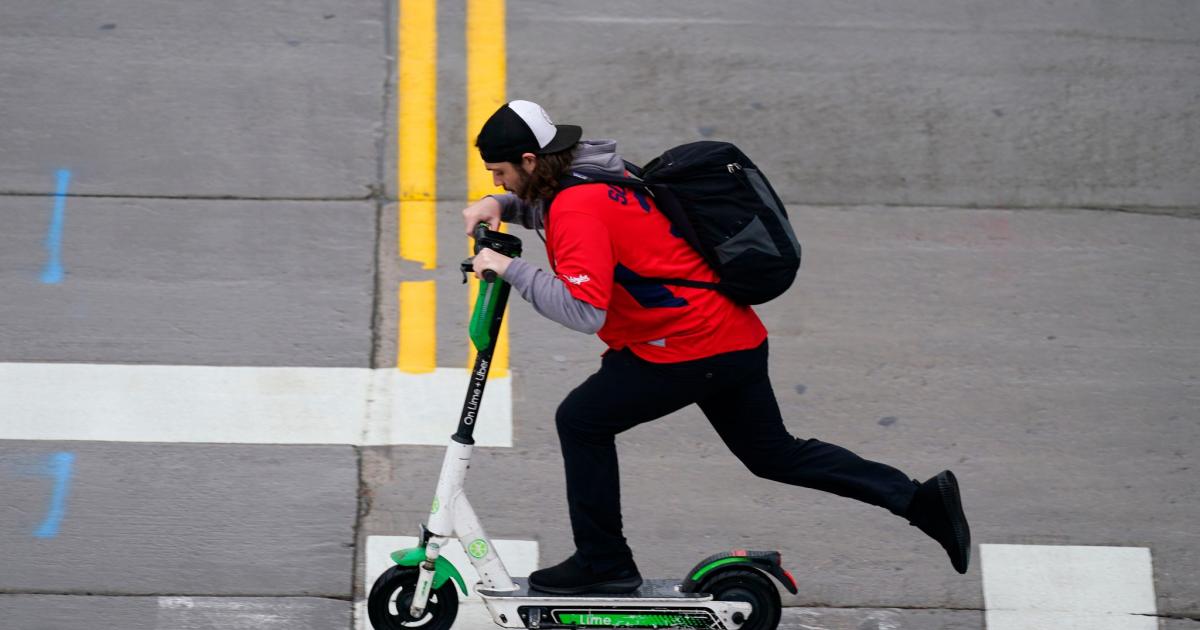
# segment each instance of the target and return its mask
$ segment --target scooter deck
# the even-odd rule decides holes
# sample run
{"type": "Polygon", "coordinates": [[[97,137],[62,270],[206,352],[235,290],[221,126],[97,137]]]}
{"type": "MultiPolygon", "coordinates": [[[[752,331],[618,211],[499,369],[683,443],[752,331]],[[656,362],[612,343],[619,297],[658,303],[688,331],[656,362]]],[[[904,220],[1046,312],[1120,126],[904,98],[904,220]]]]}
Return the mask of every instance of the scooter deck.
{"type": "Polygon", "coordinates": [[[482,597],[502,599],[571,600],[643,600],[667,600],[663,603],[677,603],[681,600],[688,601],[706,600],[711,598],[709,594],[695,593],[683,593],[679,591],[681,581],[666,579],[648,579],[636,590],[630,593],[619,594],[603,593],[584,593],[567,595],[550,593],[534,589],[529,586],[527,578],[514,578],[514,582],[519,588],[515,591],[495,591],[484,589],[476,589],[482,597]]]}
{"type": "Polygon", "coordinates": [[[637,590],[626,594],[586,593],[568,595],[547,593],[530,588],[526,579],[516,579],[517,590],[510,592],[478,589],[477,593],[483,598],[495,622],[504,628],[522,628],[527,630],[612,629],[622,630],[675,628],[716,630],[737,629],[751,612],[751,603],[738,601],[714,601],[710,594],[680,593],[681,581],[661,579],[648,580],[637,590]]]}

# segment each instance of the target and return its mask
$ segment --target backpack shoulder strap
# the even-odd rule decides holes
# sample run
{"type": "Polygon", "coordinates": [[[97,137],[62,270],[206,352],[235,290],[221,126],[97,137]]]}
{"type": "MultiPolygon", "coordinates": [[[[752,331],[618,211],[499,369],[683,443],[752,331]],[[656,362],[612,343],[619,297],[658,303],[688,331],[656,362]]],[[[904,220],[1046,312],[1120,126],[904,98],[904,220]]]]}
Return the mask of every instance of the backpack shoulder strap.
{"type": "MultiPolygon", "coordinates": [[[[691,246],[699,252],[711,266],[715,266],[701,246],[699,238],[675,195],[665,185],[650,183],[636,177],[605,175],[591,175],[572,170],[560,180],[560,191],[570,187],[584,184],[601,183],[639,189],[649,194],[655,201],[658,208],[691,246]]],[[[626,162],[627,166],[636,166],[626,162]]]]}
{"type": "MultiPolygon", "coordinates": [[[[637,188],[647,191],[653,197],[654,193],[645,183],[638,179],[612,175],[606,175],[592,176],[572,170],[560,178],[558,182],[559,186],[552,197],[545,203],[548,210],[559,194],[564,190],[579,185],[600,183],[637,188]]],[[[635,166],[626,161],[627,166],[635,166]]]]}
{"type": "MultiPolygon", "coordinates": [[[[601,183],[638,188],[653,193],[648,184],[638,178],[613,175],[591,175],[571,170],[559,180],[560,190],[574,186],[584,184],[601,183]]],[[[637,167],[627,162],[627,167],[632,166],[637,167]]]]}

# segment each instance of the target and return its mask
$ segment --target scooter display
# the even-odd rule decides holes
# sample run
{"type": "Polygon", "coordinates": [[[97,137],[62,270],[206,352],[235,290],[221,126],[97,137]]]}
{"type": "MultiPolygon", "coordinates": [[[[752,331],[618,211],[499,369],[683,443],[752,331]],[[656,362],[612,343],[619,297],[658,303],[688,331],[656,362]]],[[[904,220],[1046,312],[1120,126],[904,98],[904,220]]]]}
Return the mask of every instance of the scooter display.
{"type": "MultiPolygon", "coordinates": [[[[538,630],[565,628],[687,628],[721,630],[774,630],[782,614],[778,584],[795,595],[797,587],[792,575],[783,569],[779,552],[735,550],[709,555],[694,566],[681,580],[647,579],[639,589],[629,594],[597,594],[557,595],[532,589],[525,578],[512,578],[466,497],[465,480],[474,445],[473,434],[511,286],[489,271],[480,285],[468,332],[477,353],[456,433],[450,437],[427,524],[421,526],[417,547],[395,551],[390,557],[395,563],[374,582],[367,601],[368,619],[375,630],[421,629],[448,630],[458,615],[459,590],[465,595],[469,588],[458,569],[440,554],[443,547],[457,538],[480,578],[474,587],[497,626],[538,630]]],[[[475,229],[475,254],[487,247],[512,258],[521,254],[521,240],[511,235],[489,230],[485,223],[475,229]]],[[[472,258],[461,263],[464,281],[472,270],[472,258]]]]}

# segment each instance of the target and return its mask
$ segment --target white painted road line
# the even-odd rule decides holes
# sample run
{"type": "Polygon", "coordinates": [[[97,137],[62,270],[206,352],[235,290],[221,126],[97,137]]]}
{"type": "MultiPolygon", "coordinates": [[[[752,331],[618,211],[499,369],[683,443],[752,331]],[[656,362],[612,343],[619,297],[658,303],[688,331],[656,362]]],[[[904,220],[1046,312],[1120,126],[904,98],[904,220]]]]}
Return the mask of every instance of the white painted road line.
{"type": "MultiPolygon", "coordinates": [[[[474,592],[479,578],[473,566],[468,559],[460,544],[453,542],[443,548],[442,555],[460,571],[468,588],[468,596],[460,598],[460,609],[454,627],[459,630],[479,630],[496,627],[482,602],[474,592]]],[[[369,591],[376,578],[393,564],[389,556],[393,551],[412,547],[417,544],[417,538],[410,536],[367,536],[364,575],[365,590],[369,591]]],[[[492,541],[510,574],[514,577],[525,577],[538,568],[538,545],[537,541],[496,539],[492,541]]],[[[365,609],[365,601],[358,601],[355,607],[356,622],[355,627],[360,630],[370,630],[365,609]]]]}
{"type": "Polygon", "coordinates": [[[980,546],[987,629],[992,630],[1153,630],[1157,629],[1156,607],[1150,549],[1134,547],[997,545],[985,544],[980,546]]]}
{"type": "MultiPolygon", "coordinates": [[[[426,374],[407,374],[395,369],[73,364],[0,363],[0,440],[82,440],[146,442],[387,445],[392,444],[444,445],[456,428],[468,385],[468,369],[443,367],[426,374]]],[[[478,446],[512,446],[511,376],[488,379],[475,438],[478,446]]]]}

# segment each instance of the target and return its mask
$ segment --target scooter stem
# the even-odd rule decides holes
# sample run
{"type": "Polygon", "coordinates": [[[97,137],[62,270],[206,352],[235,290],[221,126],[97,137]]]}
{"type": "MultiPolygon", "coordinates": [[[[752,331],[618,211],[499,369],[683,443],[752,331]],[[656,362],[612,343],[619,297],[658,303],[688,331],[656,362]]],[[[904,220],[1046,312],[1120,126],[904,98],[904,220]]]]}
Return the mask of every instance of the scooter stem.
{"type": "MultiPolygon", "coordinates": [[[[457,430],[451,439],[461,444],[474,444],[473,433],[492,361],[511,287],[502,279],[493,274],[481,281],[469,328],[471,339],[476,348],[477,353],[457,430]]],[[[514,236],[489,230],[484,223],[475,229],[475,253],[488,248],[510,257],[518,257],[521,252],[521,240],[514,236]]],[[[465,273],[469,266],[469,259],[461,265],[465,273]]]]}

